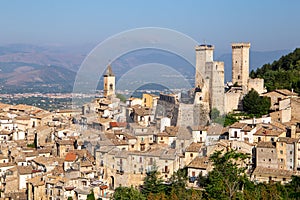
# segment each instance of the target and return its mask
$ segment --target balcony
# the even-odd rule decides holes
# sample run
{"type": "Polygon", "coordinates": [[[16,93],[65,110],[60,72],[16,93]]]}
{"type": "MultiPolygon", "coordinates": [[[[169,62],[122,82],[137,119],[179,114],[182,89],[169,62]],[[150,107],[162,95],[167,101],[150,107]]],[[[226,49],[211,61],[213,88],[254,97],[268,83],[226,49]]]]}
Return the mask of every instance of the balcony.
{"type": "Polygon", "coordinates": [[[190,177],[189,178],[189,183],[194,183],[196,181],[196,177],[194,176],[190,177]]]}
{"type": "Polygon", "coordinates": [[[164,170],[163,168],[162,173],[164,174],[168,174],[169,172],[169,170],[164,170]]]}

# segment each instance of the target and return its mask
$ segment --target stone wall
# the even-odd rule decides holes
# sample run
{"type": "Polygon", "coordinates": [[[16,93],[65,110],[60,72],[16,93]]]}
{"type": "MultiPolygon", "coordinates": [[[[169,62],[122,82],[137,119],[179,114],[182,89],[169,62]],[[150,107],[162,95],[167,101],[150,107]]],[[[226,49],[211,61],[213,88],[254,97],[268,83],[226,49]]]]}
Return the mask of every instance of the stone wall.
{"type": "Polygon", "coordinates": [[[291,114],[293,119],[298,120],[296,121],[300,121],[300,99],[299,97],[297,98],[291,98],[291,104],[292,114],[291,114]]]}
{"type": "Polygon", "coordinates": [[[266,91],[264,87],[264,79],[257,78],[253,79],[249,78],[248,81],[248,91],[249,91],[253,88],[255,90],[260,94],[265,93],[263,92],[267,92],[266,91]]]}

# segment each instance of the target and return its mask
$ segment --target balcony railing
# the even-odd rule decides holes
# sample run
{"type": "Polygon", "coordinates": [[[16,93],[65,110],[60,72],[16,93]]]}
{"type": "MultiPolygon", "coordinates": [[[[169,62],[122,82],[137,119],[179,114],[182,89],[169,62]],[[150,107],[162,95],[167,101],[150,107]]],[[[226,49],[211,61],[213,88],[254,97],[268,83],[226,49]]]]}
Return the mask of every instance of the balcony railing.
{"type": "Polygon", "coordinates": [[[190,177],[189,176],[189,181],[190,183],[194,183],[196,181],[196,177],[194,176],[190,177]]]}

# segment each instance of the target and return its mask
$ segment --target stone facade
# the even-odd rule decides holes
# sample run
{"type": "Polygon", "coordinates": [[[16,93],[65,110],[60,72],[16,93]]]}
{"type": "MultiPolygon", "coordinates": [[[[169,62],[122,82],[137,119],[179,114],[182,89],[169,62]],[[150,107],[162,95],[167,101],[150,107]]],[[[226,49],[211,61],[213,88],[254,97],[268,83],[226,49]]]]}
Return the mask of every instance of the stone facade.
{"type": "Polygon", "coordinates": [[[234,83],[238,83],[236,84],[243,87],[247,85],[249,77],[249,55],[250,43],[233,43],[232,46],[232,82],[234,83]]]}
{"type": "Polygon", "coordinates": [[[110,64],[107,68],[106,73],[104,75],[104,96],[107,97],[114,96],[115,94],[115,76],[112,71],[110,64]]]}

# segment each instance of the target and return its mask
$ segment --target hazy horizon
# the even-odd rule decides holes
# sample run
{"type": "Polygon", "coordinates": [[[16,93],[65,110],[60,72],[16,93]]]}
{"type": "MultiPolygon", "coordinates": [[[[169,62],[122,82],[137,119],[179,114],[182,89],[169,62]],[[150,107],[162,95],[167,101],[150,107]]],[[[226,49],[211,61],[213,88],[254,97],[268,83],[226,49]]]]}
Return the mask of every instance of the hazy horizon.
{"type": "Polygon", "coordinates": [[[295,0],[287,1],[275,0],[257,1],[237,1],[233,0],[227,1],[155,1],[148,2],[132,1],[125,2],[113,1],[102,1],[84,2],[78,1],[66,2],[60,1],[42,2],[31,0],[25,2],[3,0],[0,5],[0,17],[4,20],[0,21],[1,30],[0,45],[15,44],[49,45],[58,47],[87,45],[91,48],[106,39],[121,32],[142,27],[161,27],[175,30],[187,35],[200,43],[213,44],[218,52],[230,52],[230,43],[242,41],[251,42],[251,49],[258,51],[271,51],[287,49],[294,49],[300,45],[300,39],[298,35],[300,28],[297,24],[300,18],[297,10],[300,6],[300,2],[295,0]]]}

